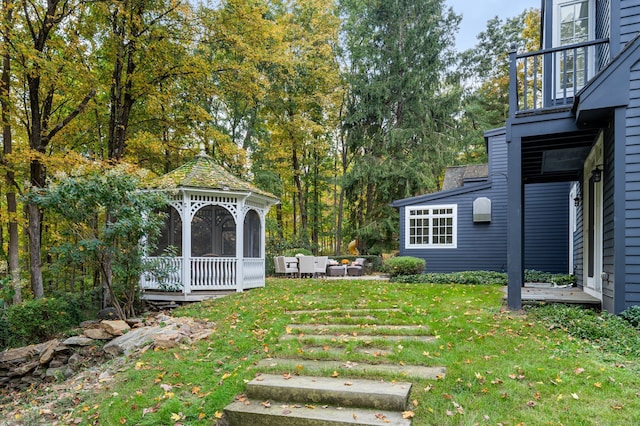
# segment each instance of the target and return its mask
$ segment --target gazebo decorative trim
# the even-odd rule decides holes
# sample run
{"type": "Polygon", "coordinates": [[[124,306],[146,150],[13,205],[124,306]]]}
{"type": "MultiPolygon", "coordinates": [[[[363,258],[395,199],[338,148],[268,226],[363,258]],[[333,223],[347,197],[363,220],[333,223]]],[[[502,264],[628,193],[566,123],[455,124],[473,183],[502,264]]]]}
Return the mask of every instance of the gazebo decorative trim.
{"type": "Polygon", "coordinates": [[[173,257],[160,254],[147,256],[147,261],[152,262],[163,274],[149,273],[143,275],[140,283],[144,299],[153,300],[192,301],[216,297],[231,292],[237,292],[265,285],[265,218],[271,206],[279,202],[275,196],[236,177],[217,164],[201,149],[200,154],[180,167],[158,178],[150,184],[149,189],[170,192],[169,208],[175,209],[180,220],[180,229],[171,234],[171,224],[167,223],[166,245],[171,245],[171,235],[180,242],[179,253],[173,257]],[[249,241],[249,247],[245,247],[245,241],[249,241]],[[198,232],[194,234],[194,226],[198,232]]]}

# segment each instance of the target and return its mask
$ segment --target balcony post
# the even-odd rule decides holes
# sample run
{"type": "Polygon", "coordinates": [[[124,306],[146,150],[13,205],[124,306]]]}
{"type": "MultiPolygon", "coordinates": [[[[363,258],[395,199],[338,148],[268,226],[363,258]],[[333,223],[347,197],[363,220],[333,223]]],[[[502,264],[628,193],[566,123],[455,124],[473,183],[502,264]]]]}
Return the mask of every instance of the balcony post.
{"type": "Polygon", "coordinates": [[[509,118],[515,118],[516,113],[518,110],[518,98],[517,94],[518,92],[517,69],[517,49],[515,44],[512,44],[509,51],[510,69],[509,80],[510,78],[509,91],[509,118]]]}

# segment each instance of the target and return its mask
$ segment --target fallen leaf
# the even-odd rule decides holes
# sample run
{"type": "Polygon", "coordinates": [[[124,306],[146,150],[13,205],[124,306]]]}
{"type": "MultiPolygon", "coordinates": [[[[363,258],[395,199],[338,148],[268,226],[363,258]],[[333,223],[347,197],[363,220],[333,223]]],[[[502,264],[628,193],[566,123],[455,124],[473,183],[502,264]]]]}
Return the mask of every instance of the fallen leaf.
{"type": "Polygon", "coordinates": [[[584,372],[586,370],[583,368],[577,368],[574,370],[574,374],[578,375],[584,372]]]}
{"type": "Polygon", "coordinates": [[[415,415],[416,414],[412,411],[409,410],[407,411],[402,412],[402,418],[405,419],[412,419],[415,415]]]}

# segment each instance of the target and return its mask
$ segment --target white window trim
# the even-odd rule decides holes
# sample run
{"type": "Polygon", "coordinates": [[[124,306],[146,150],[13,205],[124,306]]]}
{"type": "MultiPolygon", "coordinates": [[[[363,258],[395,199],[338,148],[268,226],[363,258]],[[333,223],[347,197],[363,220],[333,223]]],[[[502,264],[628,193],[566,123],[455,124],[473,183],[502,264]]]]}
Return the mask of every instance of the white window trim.
{"type": "MultiPolygon", "coordinates": [[[[552,31],[552,47],[561,47],[560,40],[560,10],[562,5],[578,3],[582,0],[553,0],[552,31]]],[[[595,40],[595,25],[596,21],[595,8],[595,0],[588,0],[589,16],[588,40],[595,40]]],[[[556,91],[555,97],[560,98],[564,97],[564,91],[560,86],[561,75],[560,74],[560,59],[559,57],[554,60],[554,76],[556,91]]],[[[588,48],[588,75],[592,77],[595,73],[595,48],[592,46],[588,48]]],[[[583,84],[576,87],[567,88],[566,93],[566,97],[571,97],[585,85],[589,81],[585,75],[585,80],[583,84]]]]}
{"type": "Polygon", "coordinates": [[[407,206],[404,211],[405,219],[405,237],[404,239],[405,249],[453,249],[457,248],[457,224],[458,220],[457,209],[457,204],[450,204],[446,205],[423,205],[407,206]],[[452,211],[451,218],[452,216],[452,244],[410,244],[410,212],[417,210],[427,210],[432,211],[437,209],[451,209],[452,211]]]}
{"type": "MultiPolygon", "coordinates": [[[[560,47],[560,9],[562,5],[581,2],[579,0],[554,0],[553,11],[553,42],[553,47],[560,47]]],[[[589,32],[588,39],[592,41],[595,37],[595,23],[596,19],[595,12],[595,0],[587,0],[589,4],[589,32]]]]}

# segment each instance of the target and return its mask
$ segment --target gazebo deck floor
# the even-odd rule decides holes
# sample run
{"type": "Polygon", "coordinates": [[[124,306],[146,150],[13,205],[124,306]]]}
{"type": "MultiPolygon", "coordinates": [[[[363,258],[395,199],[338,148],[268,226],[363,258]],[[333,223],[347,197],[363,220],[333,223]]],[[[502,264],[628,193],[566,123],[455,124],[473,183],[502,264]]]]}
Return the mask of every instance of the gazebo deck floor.
{"type": "Polygon", "coordinates": [[[193,302],[214,299],[236,293],[236,290],[210,290],[206,291],[202,290],[198,291],[193,291],[189,294],[185,294],[182,292],[175,292],[157,291],[145,290],[142,295],[142,300],[157,301],[193,302]]]}

